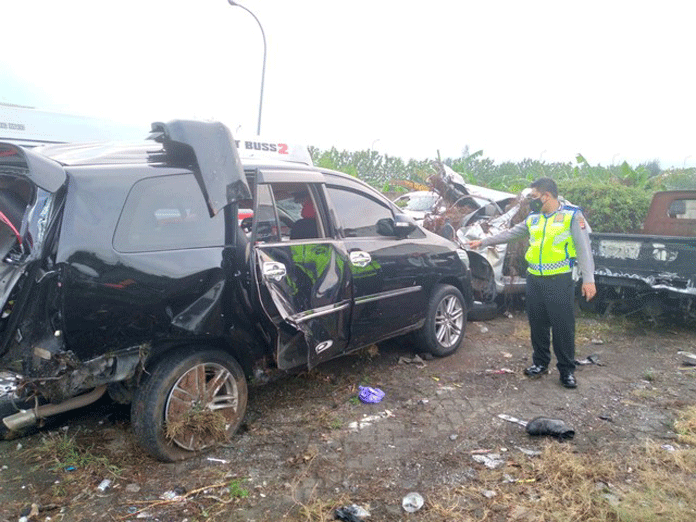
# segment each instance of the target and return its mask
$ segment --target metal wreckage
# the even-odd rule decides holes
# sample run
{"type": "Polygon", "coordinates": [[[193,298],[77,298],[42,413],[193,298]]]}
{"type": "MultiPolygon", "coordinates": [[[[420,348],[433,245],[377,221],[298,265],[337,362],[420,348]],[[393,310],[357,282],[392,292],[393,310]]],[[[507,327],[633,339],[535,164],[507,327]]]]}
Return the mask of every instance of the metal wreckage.
{"type": "Polygon", "coordinates": [[[452,240],[468,251],[474,295],[478,309],[488,306],[490,315],[496,313],[496,297],[524,292],[526,265],[524,254],[528,245],[527,241],[498,245],[477,251],[468,250],[468,242],[474,240],[492,236],[507,229],[524,220],[529,213],[528,188],[517,195],[465,183],[462,176],[441,162],[433,162],[435,172],[426,181],[432,189],[440,195],[441,201],[434,206],[434,211],[425,217],[423,227],[452,240]]]}
{"type": "MultiPolygon", "coordinates": [[[[654,320],[667,315],[680,322],[693,322],[696,318],[696,191],[672,191],[656,193],[640,234],[591,233],[591,244],[595,265],[595,279],[599,294],[590,302],[579,299],[580,308],[602,314],[627,315],[640,313],[654,320]]],[[[433,162],[435,173],[427,179],[428,186],[441,197],[423,223],[424,227],[458,243],[469,255],[476,310],[488,310],[487,315],[496,315],[496,306],[504,297],[524,292],[526,271],[525,254],[529,241],[498,245],[475,251],[468,249],[468,242],[493,236],[523,221],[529,213],[528,188],[516,195],[465,183],[463,177],[442,162],[433,162]]],[[[563,203],[570,203],[562,197],[558,198],[563,203]]]]}

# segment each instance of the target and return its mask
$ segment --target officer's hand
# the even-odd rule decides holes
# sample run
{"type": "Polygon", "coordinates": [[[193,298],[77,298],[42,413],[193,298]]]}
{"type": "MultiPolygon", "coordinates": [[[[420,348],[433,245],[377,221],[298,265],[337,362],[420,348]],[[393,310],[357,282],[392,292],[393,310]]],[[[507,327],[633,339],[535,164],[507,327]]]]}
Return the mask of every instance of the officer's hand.
{"type": "Polygon", "coordinates": [[[597,293],[595,284],[593,283],[583,283],[582,286],[582,294],[586,299],[586,301],[590,301],[596,294],[597,293]]]}
{"type": "Polygon", "coordinates": [[[481,246],[482,240],[473,240],[475,241],[470,241],[467,246],[469,248],[475,250],[479,248],[481,246]]]}

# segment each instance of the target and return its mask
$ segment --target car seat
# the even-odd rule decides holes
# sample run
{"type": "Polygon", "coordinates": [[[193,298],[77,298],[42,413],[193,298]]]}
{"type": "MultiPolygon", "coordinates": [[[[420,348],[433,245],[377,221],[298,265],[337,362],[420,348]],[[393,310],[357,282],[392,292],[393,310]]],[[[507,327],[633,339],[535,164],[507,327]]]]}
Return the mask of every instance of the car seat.
{"type": "Polygon", "coordinates": [[[290,233],[290,239],[307,239],[319,237],[316,219],[316,212],[311,197],[307,196],[303,203],[301,214],[302,218],[296,221],[292,226],[290,233]]]}

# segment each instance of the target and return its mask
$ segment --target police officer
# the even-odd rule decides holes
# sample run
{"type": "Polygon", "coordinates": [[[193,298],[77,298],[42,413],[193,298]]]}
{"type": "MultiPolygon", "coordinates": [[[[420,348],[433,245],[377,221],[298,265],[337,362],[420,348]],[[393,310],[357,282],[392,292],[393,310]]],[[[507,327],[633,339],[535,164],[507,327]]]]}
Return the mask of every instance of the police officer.
{"type": "Polygon", "coordinates": [[[530,204],[531,213],[524,221],[506,231],[489,238],[469,242],[469,247],[473,249],[506,243],[528,237],[530,244],[525,256],[528,266],[526,289],[526,304],[533,350],[533,365],[523,370],[526,376],[537,377],[547,373],[551,357],[550,353],[551,333],[561,384],[568,388],[575,388],[577,384],[574,374],[575,362],[574,284],[572,278],[572,266],[577,262],[582,278],[582,294],[588,301],[596,295],[594,280],[594,263],[591,253],[588,226],[580,208],[559,203],[557,184],[551,178],[541,178],[531,183],[530,204]]]}

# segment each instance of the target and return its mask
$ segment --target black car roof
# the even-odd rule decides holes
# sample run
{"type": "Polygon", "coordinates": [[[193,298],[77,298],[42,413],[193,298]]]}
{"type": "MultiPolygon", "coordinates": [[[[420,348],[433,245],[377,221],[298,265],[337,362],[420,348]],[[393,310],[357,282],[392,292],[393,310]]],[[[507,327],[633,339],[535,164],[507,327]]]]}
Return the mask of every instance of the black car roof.
{"type": "Polygon", "coordinates": [[[38,153],[42,154],[65,166],[75,166],[121,164],[167,163],[167,158],[163,144],[153,141],[131,143],[115,142],[106,142],[53,145],[44,146],[34,149],[38,153]]]}
{"type": "MultiPolygon", "coordinates": [[[[126,166],[131,165],[142,165],[184,167],[189,167],[173,161],[168,155],[162,143],[152,140],[136,142],[100,142],[63,144],[38,147],[32,150],[49,158],[66,167],[84,167],[114,165],[126,166]]],[[[242,164],[245,169],[266,168],[288,170],[299,170],[319,172],[340,179],[350,180],[366,187],[372,188],[365,182],[348,174],[301,163],[261,158],[241,158],[242,164]]]]}
{"type": "MultiPolygon", "coordinates": [[[[142,142],[101,142],[72,144],[50,145],[35,148],[34,151],[50,158],[64,166],[132,165],[143,164],[171,164],[162,143],[150,141],[142,142]]],[[[285,170],[306,170],[319,171],[316,166],[293,162],[288,162],[258,158],[242,158],[243,165],[247,168],[281,168],[285,170]]],[[[320,169],[325,173],[356,180],[356,178],[341,172],[324,169],[320,169]]]]}
{"type": "MultiPolygon", "coordinates": [[[[162,143],[150,141],[142,142],[102,142],[71,144],[51,145],[34,148],[34,151],[50,158],[64,166],[130,165],[145,164],[174,164],[168,156],[162,143]]],[[[292,162],[287,162],[258,158],[242,158],[243,165],[248,168],[276,167],[286,169],[302,169],[317,170],[315,166],[292,162]]]]}

